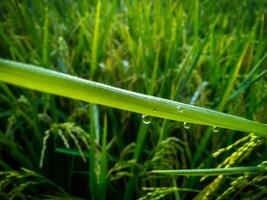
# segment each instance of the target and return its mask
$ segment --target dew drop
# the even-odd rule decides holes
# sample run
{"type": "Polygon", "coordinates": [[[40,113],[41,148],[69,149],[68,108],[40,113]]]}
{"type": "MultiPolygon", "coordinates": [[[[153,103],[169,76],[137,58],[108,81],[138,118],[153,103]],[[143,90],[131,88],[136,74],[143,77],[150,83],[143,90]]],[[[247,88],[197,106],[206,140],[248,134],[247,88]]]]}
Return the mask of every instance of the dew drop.
{"type": "Polygon", "coordinates": [[[158,112],[158,111],[155,107],[153,110],[154,113],[158,112]]]}
{"type": "Polygon", "coordinates": [[[214,126],[213,127],[213,132],[215,133],[219,132],[218,127],[214,126]]]}
{"type": "Polygon", "coordinates": [[[186,122],[184,122],[183,125],[185,129],[190,129],[190,125],[186,122]]]}
{"type": "Polygon", "coordinates": [[[179,113],[183,113],[184,111],[182,106],[180,105],[178,105],[177,108],[179,113]]]}
{"type": "Polygon", "coordinates": [[[142,122],[145,124],[150,124],[152,119],[151,120],[151,116],[147,115],[142,115],[142,122]]]}

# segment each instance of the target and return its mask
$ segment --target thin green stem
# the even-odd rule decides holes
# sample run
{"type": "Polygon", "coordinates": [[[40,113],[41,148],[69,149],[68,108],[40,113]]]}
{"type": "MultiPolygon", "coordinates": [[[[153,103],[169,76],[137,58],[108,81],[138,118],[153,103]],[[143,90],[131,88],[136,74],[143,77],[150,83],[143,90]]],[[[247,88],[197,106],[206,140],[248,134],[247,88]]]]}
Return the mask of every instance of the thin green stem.
{"type": "Polygon", "coordinates": [[[97,66],[97,58],[99,37],[100,18],[101,6],[101,1],[98,1],[97,6],[95,22],[94,33],[93,37],[92,50],[92,61],[90,71],[90,78],[92,79],[94,75],[95,70],[97,66]]]}
{"type": "Polygon", "coordinates": [[[263,124],[236,116],[219,112],[204,108],[190,105],[174,101],[156,97],[125,90],[107,85],[83,79],[54,71],[22,63],[1,59],[0,60],[0,80],[12,84],[40,91],[71,98],[81,100],[92,103],[99,104],[143,114],[166,119],[192,123],[219,127],[247,132],[251,132],[261,136],[267,136],[267,126],[263,124]]]}
{"type": "Polygon", "coordinates": [[[238,167],[224,168],[204,169],[192,169],[172,170],[155,170],[151,171],[151,173],[168,175],[183,176],[209,176],[228,175],[234,174],[251,173],[258,173],[266,171],[266,168],[262,166],[252,166],[250,167],[238,167]]]}

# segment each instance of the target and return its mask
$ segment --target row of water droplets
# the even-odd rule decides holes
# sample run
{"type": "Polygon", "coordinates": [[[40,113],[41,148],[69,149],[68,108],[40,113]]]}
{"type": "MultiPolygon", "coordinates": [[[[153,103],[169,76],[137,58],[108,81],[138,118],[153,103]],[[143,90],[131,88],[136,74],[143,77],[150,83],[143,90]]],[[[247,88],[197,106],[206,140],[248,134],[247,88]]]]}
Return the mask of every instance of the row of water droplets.
{"type": "MultiPolygon", "coordinates": [[[[148,115],[142,115],[142,122],[145,124],[150,124],[152,120],[152,117],[148,115]]],[[[181,106],[183,105],[179,105],[176,107],[179,113],[183,113],[184,111],[183,107],[181,106]]],[[[190,124],[186,122],[184,122],[183,125],[185,129],[190,129],[190,124]]],[[[219,129],[215,126],[213,126],[213,132],[215,133],[219,132],[219,129]]],[[[153,112],[157,112],[157,110],[155,109],[153,109],[153,112]]]]}

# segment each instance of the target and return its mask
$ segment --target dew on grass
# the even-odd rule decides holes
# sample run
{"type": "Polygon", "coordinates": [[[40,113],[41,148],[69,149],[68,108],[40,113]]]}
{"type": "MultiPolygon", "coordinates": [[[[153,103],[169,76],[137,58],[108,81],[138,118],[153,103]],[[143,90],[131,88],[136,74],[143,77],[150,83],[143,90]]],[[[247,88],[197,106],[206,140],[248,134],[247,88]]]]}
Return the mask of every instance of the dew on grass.
{"type": "Polygon", "coordinates": [[[184,122],[183,125],[185,129],[190,129],[190,125],[186,122],[184,122]]]}
{"type": "Polygon", "coordinates": [[[147,115],[142,115],[142,122],[145,124],[150,124],[152,119],[151,120],[151,116],[147,115]]]}
{"type": "Polygon", "coordinates": [[[158,111],[155,107],[153,110],[154,113],[158,112],[158,111]]]}
{"type": "Polygon", "coordinates": [[[219,132],[219,131],[218,127],[214,126],[213,127],[213,132],[215,133],[219,132]]]}
{"type": "Polygon", "coordinates": [[[183,113],[184,111],[183,107],[180,105],[178,105],[177,108],[179,113],[183,113]]]}

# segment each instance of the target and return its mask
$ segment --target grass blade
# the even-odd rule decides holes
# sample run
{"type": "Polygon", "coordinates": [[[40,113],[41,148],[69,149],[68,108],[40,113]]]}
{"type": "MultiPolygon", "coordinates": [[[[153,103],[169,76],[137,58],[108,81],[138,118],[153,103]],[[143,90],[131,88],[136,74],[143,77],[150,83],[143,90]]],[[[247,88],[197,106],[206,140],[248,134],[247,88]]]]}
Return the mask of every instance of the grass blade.
{"type": "Polygon", "coordinates": [[[107,130],[108,128],[107,115],[105,115],[104,120],[103,134],[102,141],[102,148],[100,156],[100,168],[98,192],[99,192],[99,199],[102,200],[106,199],[106,195],[107,177],[108,165],[107,148],[107,130]]]}
{"type": "Polygon", "coordinates": [[[97,199],[97,188],[98,190],[97,183],[97,176],[96,172],[97,162],[97,148],[96,133],[96,129],[95,124],[96,126],[95,120],[94,109],[95,111],[94,107],[97,105],[91,104],[90,107],[89,111],[90,115],[90,128],[91,146],[91,150],[89,154],[90,158],[89,169],[89,183],[90,181],[89,187],[91,195],[91,199],[97,199]]]}
{"type": "Polygon", "coordinates": [[[221,168],[201,169],[191,169],[171,170],[154,170],[150,172],[152,173],[165,175],[169,175],[174,176],[172,175],[179,176],[209,176],[228,175],[236,174],[249,173],[258,173],[266,171],[266,168],[262,166],[253,166],[249,167],[237,167],[221,168]]]}
{"type": "Polygon", "coordinates": [[[107,85],[79,78],[65,74],[31,65],[21,63],[7,60],[0,59],[0,80],[9,83],[28,88],[40,91],[93,103],[104,105],[120,109],[161,118],[179,121],[206,125],[219,127],[247,132],[252,132],[260,136],[267,136],[267,126],[263,124],[232,115],[227,114],[200,107],[185,104],[174,101],[133,92],[131,91],[121,89],[107,85]],[[178,111],[182,109],[183,113],[178,111]],[[178,106],[181,109],[177,109],[178,106]]]}
{"type": "Polygon", "coordinates": [[[97,4],[96,16],[95,21],[95,25],[93,38],[92,49],[92,61],[90,71],[90,77],[93,78],[95,70],[96,70],[97,64],[97,58],[99,37],[100,18],[101,5],[101,1],[99,0],[97,4]]]}

